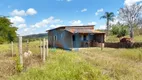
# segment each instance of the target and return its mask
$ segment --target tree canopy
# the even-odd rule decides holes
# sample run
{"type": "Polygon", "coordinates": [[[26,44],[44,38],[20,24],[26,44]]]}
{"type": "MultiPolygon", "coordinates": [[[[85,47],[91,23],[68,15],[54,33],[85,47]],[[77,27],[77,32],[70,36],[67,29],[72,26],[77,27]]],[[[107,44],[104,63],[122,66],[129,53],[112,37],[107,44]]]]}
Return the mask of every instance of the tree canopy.
{"type": "Polygon", "coordinates": [[[107,30],[106,34],[107,36],[110,28],[110,21],[113,21],[114,20],[114,16],[115,16],[113,12],[104,12],[106,13],[102,16],[101,17],[101,18],[106,19],[106,22],[107,30]]]}
{"type": "Polygon", "coordinates": [[[118,39],[120,37],[126,36],[128,33],[128,29],[127,25],[122,24],[118,22],[117,24],[113,25],[112,26],[111,32],[113,35],[117,35],[118,39]]]}
{"type": "Polygon", "coordinates": [[[17,29],[16,27],[12,26],[12,24],[8,18],[6,17],[0,17],[0,43],[6,42],[10,42],[15,40],[17,35],[16,33],[17,29]]]}
{"type": "Polygon", "coordinates": [[[130,35],[131,39],[132,38],[134,37],[134,33],[133,29],[134,27],[142,24],[142,5],[140,4],[136,4],[138,3],[131,5],[127,6],[129,5],[125,5],[125,7],[124,8],[120,8],[119,12],[119,16],[121,20],[122,20],[127,24],[129,25],[130,35]]]}

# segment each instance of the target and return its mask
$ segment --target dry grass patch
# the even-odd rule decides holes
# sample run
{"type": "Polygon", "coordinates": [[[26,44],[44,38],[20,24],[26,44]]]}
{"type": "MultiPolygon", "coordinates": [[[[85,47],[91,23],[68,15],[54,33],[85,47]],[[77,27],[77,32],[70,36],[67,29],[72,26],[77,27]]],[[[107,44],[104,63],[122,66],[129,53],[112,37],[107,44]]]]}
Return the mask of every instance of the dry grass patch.
{"type": "MultiPolygon", "coordinates": [[[[136,62],[135,60],[131,59],[127,59],[126,57],[122,57],[122,55],[121,55],[123,51],[123,49],[114,49],[106,48],[102,51],[98,48],[91,48],[93,49],[89,49],[80,51],[80,55],[84,58],[87,59],[85,60],[92,64],[96,67],[101,69],[104,74],[109,76],[113,80],[140,80],[142,79],[141,74],[142,76],[142,62],[136,62]]],[[[126,48],[125,50],[127,51],[126,48]]],[[[125,54],[124,52],[123,54],[125,54]]]]}

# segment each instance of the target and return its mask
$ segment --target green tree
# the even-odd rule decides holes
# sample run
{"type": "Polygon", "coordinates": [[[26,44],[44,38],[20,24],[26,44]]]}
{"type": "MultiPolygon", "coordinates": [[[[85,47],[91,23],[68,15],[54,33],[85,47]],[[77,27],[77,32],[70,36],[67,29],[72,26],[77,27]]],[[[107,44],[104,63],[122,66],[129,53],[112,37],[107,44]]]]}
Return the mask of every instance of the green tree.
{"type": "Polygon", "coordinates": [[[117,35],[117,37],[122,37],[127,35],[128,33],[128,29],[127,25],[123,25],[123,24],[118,23],[114,25],[112,25],[111,33],[114,35],[117,35]]]}
{"type": "Polygon", "coordinates": [[[102,17],[101,15],[101,19],[104,18],[102,19],[106,19],[106,24],[107,28],[106,32],[107,30],[106,35],[109,35],[110,24],[111,23],[109,22],[114,20],[114,16],[115,16],[113,12],[105,12],[105,13],[102,17]]]}
{"type": "Polygon", "coordinates": [[[12,24],[8,18],[6,17],[0,17],[0,39],[1,43],[4,42],[9,41],[10,42],[15,40],[16,36],[16,34],[17,28],[12,26],[12,24]]]}

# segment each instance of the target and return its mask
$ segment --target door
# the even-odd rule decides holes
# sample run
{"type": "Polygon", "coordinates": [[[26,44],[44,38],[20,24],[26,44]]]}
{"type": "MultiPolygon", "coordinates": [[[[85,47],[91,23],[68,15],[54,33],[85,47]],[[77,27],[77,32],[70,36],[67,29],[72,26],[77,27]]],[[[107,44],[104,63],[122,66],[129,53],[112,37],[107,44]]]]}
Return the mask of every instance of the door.
{"type": "Polygon", "coordinates": [[[75,35],[73,35],[72,38],[73,44],[73,48],[75,48],[75,35]]]}
{"type": "Polygon", "coordinates": [[[79,34],[75,34],[72,36],[73,42],[73,48],[77,48],[81,47],[81,38],[79,34]]]}

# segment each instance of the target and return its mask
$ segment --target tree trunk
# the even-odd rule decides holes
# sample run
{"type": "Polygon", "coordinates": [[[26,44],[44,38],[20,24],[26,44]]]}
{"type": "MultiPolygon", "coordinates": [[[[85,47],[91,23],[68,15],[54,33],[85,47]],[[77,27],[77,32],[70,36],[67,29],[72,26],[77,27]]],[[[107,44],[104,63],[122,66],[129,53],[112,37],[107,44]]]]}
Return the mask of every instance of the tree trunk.
{"type": "Polygon", "coordinates": [[[110,35],[109,34],[109,20],[107,18],[107,20],[106,27],[107,25],[106,36],[110,35]]]}
{"type": "Polygon", "coordinates": [[[134,39],[132,38],[134,38],[134,34],[133,27],[134,26],[130,25],[130,38],[134,39]]]}

